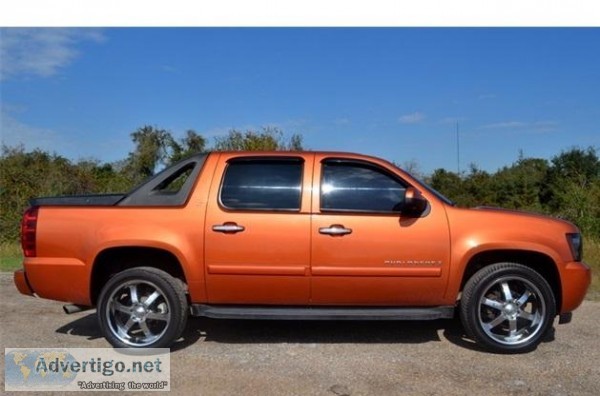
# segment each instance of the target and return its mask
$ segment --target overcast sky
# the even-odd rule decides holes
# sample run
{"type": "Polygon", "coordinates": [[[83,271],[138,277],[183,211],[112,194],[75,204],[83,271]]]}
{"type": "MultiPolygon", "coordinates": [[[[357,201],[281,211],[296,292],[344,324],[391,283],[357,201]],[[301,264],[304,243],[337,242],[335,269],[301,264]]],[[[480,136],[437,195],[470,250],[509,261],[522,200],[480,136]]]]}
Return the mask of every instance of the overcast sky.
{"type": "Polygon", "coordinates": [[[28,29],[1,29],[0,46],[1,131],[3,144],[50,150],[74,160],[91,157],[104,161],[122,160],[133,147],[129,134],[144,124],[165,128],[180,137],[191,128],[212,140],[233,128],[245,130],[271,126],[304,136],[304,146],[310,149],[362,152],[378,156],[400,163],[415,160],[425,174],[436,168],[457,169],[456,123],[460,132],[460,165],[465,170],[470,162],[491,172],[516,160],[521,149],[525,156],[547,158],[571,147],[600,146],[600,29],[486,28],[249,28],[190,28],[28,29]]]}

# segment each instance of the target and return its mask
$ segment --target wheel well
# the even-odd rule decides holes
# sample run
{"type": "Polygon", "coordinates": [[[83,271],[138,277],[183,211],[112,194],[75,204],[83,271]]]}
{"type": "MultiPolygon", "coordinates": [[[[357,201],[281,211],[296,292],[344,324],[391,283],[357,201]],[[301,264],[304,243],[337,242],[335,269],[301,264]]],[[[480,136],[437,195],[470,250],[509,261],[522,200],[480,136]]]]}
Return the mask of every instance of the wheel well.
{"type": "Polygon", "coordinates": [[[95,259],[92,271],[90,292],[91,302],[95,306],[103,286],[114,275],[124,270],[137,267],[150,267],[162,270],[186,284],[185,276],[181,265],[178,259],[171,253],[161,249],[141,247],[119,247],[108,249],[100,253],[95,259]]]}
{"type": "Polygon", "coordinates": [[[557,307],[557,312],[560,312],[562,301],[562,297],[560,279],[556,264],[550,257],[544,254],[530,251],[510,250],[500,250],[496,251],[489,251],[479,253],[472,258],[467,265],[463,277],[460,290],[462,291],[467,281],[479,270],[489,265],[502,262],[510,262],[520,264],[528,267],[534,270],[544,277],[549,284],[555,296],[557,307]]]}

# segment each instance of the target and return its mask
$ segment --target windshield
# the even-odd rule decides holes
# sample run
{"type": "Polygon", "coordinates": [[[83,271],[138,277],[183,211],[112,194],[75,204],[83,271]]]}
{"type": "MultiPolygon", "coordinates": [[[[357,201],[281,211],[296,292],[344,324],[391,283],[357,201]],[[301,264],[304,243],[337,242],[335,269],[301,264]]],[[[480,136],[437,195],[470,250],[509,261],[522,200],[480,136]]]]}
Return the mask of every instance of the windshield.
{"type": "Polygon", "coordinates": [[[420,180],[419,181],[424,188],[441,200],[445,203],[451,206],[456,206],[456,203],[448,198],[438,191],[432,187],[420,180]]]}

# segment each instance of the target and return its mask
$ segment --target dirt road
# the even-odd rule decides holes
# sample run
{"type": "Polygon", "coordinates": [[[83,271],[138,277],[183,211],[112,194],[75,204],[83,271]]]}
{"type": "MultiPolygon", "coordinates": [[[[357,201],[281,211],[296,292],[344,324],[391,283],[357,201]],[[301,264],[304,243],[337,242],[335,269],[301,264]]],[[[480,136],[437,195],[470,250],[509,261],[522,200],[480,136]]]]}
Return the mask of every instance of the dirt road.
{"type": "MultiPolygon", "coordinates": [[[[459,321],[411,322],[309,322],[212,320],[194,318],[189,321],[185,337],[174,349],[171,356],[172,394],[221,395],[460,395],[598,395],[600,391],[600,303],[586,301],[569,325],[555,325],[556,331],[534,352],[523,355],[495,355],[480,351],[463,336],[459,321]]],[[[1,273],[0,278],[1,347],[108,347],[96,324],[95,310],[66,316],[59,303],[22,296],[14,289],[10,274],[1,273]]],[[[4,358],[0,364],[4,373],[4,358]]]]}

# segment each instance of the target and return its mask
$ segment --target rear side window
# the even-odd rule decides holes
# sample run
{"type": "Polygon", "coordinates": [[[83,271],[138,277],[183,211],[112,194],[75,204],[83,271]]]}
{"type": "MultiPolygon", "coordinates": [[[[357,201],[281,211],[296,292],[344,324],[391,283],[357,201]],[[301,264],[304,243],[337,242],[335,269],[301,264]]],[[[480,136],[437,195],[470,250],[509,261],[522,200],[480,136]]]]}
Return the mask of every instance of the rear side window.
{"type": "Polygon", "coordinates": [[[406,186],[384,170],[372,164],[355,161],[335,160],[327,160],[323,163],[321,189],[321,210],[326,211],[378,212],[394,212],[399,210],[400,205],[405,199],[406,186]]]}
{"type": "Polygon", "coordinates": [[[283,158],[263,159],[238,159],[230,161],[226,169],[220,193],[220,202],[225,208],[239,210],[286,210],[293,211],[300,210],[301,200],[301,189],[303,166],[303,160],[294,158],[283,158]]]}
{"type": "Polygon", "coordinates": [[[181,161],[164,170],[137,187],[118,203],[119,206],[178,206],[185,205],[191,193],[205,161],[207,155],[196,155],[181,161]]]}

